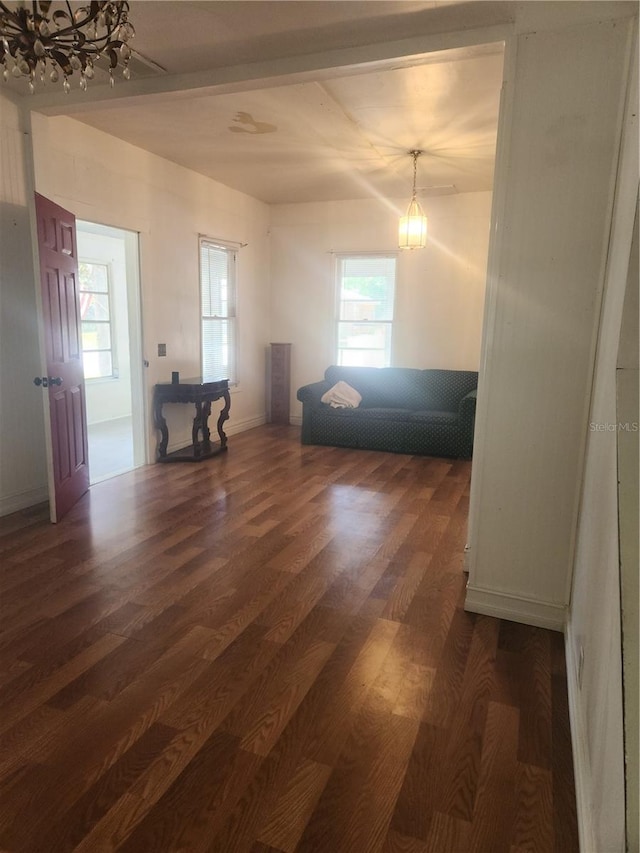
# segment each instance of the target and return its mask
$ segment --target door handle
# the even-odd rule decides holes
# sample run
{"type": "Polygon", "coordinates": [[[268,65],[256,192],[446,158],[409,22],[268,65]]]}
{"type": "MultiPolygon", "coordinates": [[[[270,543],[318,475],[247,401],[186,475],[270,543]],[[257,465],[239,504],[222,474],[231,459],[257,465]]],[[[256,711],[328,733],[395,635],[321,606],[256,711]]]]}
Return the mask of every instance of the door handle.
{"type": "Polygon", "coordinates": [[[48,377],[35,377],[33,381],[36,386],[41,386],[44,388],[51,386],[60,386],[64,383],[61,377],[48,377]]]}

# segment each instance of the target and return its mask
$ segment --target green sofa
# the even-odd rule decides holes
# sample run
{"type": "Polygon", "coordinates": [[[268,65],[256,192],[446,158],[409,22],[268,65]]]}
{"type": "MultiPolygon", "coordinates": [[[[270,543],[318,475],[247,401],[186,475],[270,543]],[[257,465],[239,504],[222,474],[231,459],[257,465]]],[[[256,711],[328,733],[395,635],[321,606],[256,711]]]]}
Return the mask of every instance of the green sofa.
{"type": "Polygon", "coordinates": [[[470,458],[472,454],[478,373],[473,371],[397,368],[345,367],[332,366],[325,371],[324,381],[302,386],[296,394],[303,405],[303,414],[301,440],[303,444],[326,445],[455,458],[470,458]],[[358,408],[334,408],[321,402],[321,397],[341,379],[363,396],[358,408]]]}

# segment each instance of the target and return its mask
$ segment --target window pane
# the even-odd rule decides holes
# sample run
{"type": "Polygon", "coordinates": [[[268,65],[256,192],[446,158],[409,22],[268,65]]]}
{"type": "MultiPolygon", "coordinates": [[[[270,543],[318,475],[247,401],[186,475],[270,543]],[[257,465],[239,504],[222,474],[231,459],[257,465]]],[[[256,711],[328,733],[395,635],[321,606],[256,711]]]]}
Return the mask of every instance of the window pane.
{"type": "Polygon", "coordinates": [[[381,349],[386,351],[388,339],[390,339],[391,328],[390,324],[369,324],[339,323],[339,347],[344,348],[381,349]]]}
{"type": "Polygon", "coordinates": [[[235,354],[236,350],[235,331],[235,250],[213,244],[206,240],[200,240],[201,311],[202,321],[202,375],[208,379],[228,379],[232,382],[236,382],[235,367],[235,354]]]}
{"type": "Polygon", "coordinates": [[[83,356],[84,374],[86,379],[102,378],[111,377],[113,373],[112,357],[109,350],[104,352],[83,352],[83,356]]]}
{"type": "Polygon", "coordinates": [[[391,341],[394,301],[396,258],[392,256],[370,256],[340,257],[338,264],[338,364],[353,366],[388,366],[391,362],[391,341]]]}
{"type": "Polygon", "coordinates": [[[79,295],[82,324],[82,339],[84,374],[86,379],[103,378],[114,376],[114,360],[112,346],[111,321],[109,286],[109,267],[105,264],[79,261],[79,295]]]}
{"type": "Polygon", "coordinates": [[[110,319],[109,308],[109,299],[108,294],[85,293],[81,295],[81,316],[83,320],[98,320],[107,321],[110,319]]]}
{"type": "Polygon", "coordinates": [[[389,366],[384,352],[379,350],[339,350],[338,364],[342,366],[359,366],[382,367],[389,366]]]}
{"type": "Polygon", "coordinates": [[[341,284],[340,299],[341,307],[340,318],[346,320],[382,320],[389,321],[393,319],[393,311],[395,276],[395,258],[385,257],[373,257],[365,258],[341,258],[341,284]]]}
{"type": "Polygon", "coordinates": [[[81,262],[79,264],[79,282],[81,290],[99,292],[108,293],[108,269],[106,265],[81,262]]]}
{"type": "Polygon", "coordinates": [[[203,318],[202,323],[202,372],[204,377],[210,380],[219,379],[234,379],[233,373],[234,339],[235,325],[232,320],[221,319],[203,318]]]}
{"type": "Polygon", "coordinates": [[[105,350],[110,349],[111,345],[110,323],[82,322],[82,344],[83,350],[105,350]]]}
{"type": "Polygon", "coordinates": [[[232,316],[236,313],[233,301],[232,272],[233,254],[230,250],[203,243],[201,247],[201,264],[202,316],[214,316],[221,317],[232,316]]]}

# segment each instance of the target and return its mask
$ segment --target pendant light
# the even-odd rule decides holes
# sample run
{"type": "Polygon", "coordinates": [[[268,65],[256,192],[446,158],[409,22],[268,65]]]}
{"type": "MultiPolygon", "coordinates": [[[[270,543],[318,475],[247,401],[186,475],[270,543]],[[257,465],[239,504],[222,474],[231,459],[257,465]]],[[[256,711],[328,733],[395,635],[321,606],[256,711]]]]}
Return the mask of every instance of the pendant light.
{"type": "Polygon", "coordinates": [[[413,157],[413,188],[412,197],[406,215],[400,218],[399,227],[399,239],[398,246],[402,249],[424,248],[426,244],[427,232],[427,219],[416,197],[417,159],[423,151],[413,150],[408,153],[413,157]]]}

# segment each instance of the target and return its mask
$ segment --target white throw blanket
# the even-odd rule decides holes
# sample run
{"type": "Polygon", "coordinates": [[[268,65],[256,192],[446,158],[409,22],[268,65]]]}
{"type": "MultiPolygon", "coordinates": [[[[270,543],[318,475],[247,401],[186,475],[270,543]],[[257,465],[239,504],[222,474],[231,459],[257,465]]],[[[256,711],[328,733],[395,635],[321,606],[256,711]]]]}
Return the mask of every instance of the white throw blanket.
{"type": "Polygon", "coordinates": [[[321,402],[326,403],[335,408],[357,408],[362,400],[360,393],[355,389],[343,381],[338,381],[335,385],[326,392],[321,398],[321,402]]]}

